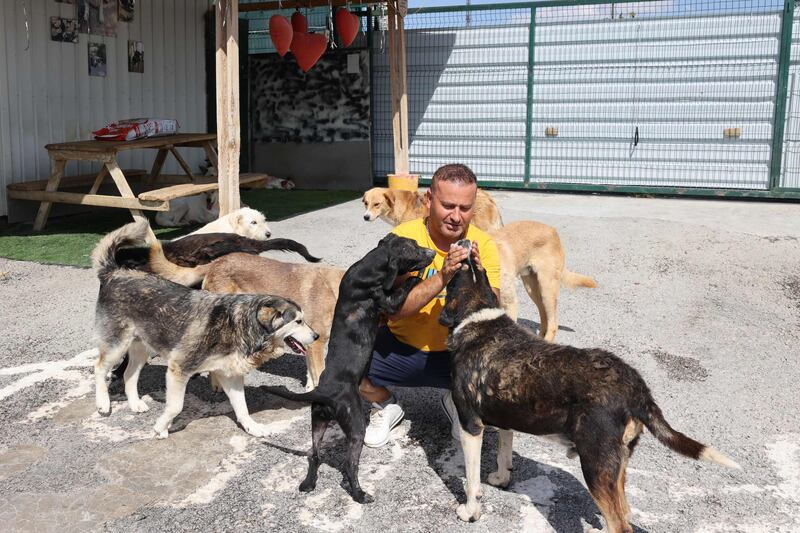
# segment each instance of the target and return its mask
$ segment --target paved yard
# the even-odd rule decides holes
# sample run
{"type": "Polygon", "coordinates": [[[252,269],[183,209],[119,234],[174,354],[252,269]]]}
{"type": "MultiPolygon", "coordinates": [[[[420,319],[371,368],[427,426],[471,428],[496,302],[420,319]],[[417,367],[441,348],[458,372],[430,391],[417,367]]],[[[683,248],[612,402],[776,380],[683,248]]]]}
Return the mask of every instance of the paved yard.
{"type": "MultiPolygon", "coordinates": [[[[99,282],[90,270],[0,260],[0,423],[0,522],[4,531],[226,531],[531,531],[569,533],[600,526],[599,515],[583,483],[579,465],[555,445],[524,434],[516,437],[512,486],[505,492],[484,484],[484,516],[475,524],[461,524],[454,515],[455,501],[464,498],[462,454],[451,437],[434,389],[397,390],[408,414],[387,447],[363,452],[361,480],[377,502],[366,507],[353,503],[341,485],[342,433],[329,430],[317,490],[307,495],[296,491],[306,467],[305,453],[310,443],[309,408],[258,392],[258,384],[283,383],[298,390],[305,373],[303,360],[288,355],[248,378],[248,401],[256,419],[273,429],[266,439],[251,438],[236,425],[224,395],[212,393],[204,377],[191,380],[184,409],[167,441],[151,439],[151,427],[163,406],[164,368],[158,359],[144,369],[140,385],[153,409],[140,415],[129,411],[117,386],[110,418],[94,413],[91,376],[93,306],[99,282]]],[[[800,367],[800,204],[651,199],[497,192],[505,221],[535,219],[558,227],[571,270],[596,277],[598,289],[561,292],[559,342],[611,349],[642,372],[670,422],[677,428],[729,454],[744,466],[740,472],[674,455],[646,433],[629,467],[628,491],[637,532],[800,532],[800,424],[798,420],[800,367]]],[[[389,228],[381,222],[365,223],[357,201],[272,224],[274,235],[297,239],[330,263],[345,267],[367,252],[389,228]]],[[[522,323],[536,328],[535,309],[519,286],[522,323]]],[[[492,470],[497,436],[489,433],[483,455],[483,478],[492,470]]]]}

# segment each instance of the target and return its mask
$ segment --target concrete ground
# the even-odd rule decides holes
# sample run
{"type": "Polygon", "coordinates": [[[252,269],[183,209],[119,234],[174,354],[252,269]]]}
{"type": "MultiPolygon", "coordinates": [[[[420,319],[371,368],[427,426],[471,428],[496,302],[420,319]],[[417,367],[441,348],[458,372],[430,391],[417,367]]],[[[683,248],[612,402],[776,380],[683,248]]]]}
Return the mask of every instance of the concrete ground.
{"type": "MultiPolygon", "coordinates": [[[[597,510],[585,488],[577,460],[568,460],[560,447],[529,435],[515,436],[512,484],[506,492],[483,484],[484,516],[475,524],[461,524],[455,516],[455,502],[463,499],[463,460],[439,405],[440,392],[428,389],[398,389],[407,416],[385,448],[364,450],[360,478],[377,502],[366,507],[353,503],[342,487],[343,438],[338,429],[326,435],[319,485],[310,495],[297,492],[310,442],[309,407],[260,393],[257,384],[282,383],[299,390],[305,373],[303,360],[286,355],[248,378],[248,401],[255,418],[273,429],[267,438],[252,438],[236,425],[225,396],[211,392],[205,377],[190,382],[185,409],[167,440],[153,440],[150,428],[163,407],[164,366],[158,359],[144,369],[140,387],[153,409],[140,415],[129,411],[117,385],[111,417],[101,418],[93,410],[91,321],[98,283],[91,270],[0,260],[0,423],[0,527],[5,531],[226,531],[554,531],[568,533],[601,526],[597,510]]],[[[558,227],[571,270],[596,277],[598,289],[561,292],[558,341],[584,347],[597,346],[613,350],[642,373],[671,424],[737,459],[744,468],[736,471],[679,457],[645,433],[628,469],[628,491],[636,532],[800,532],[800,432],[797,385],[800,380],[800,205],[790,204],[660,199],[496,192],[505,222],[533,218],[558,227]]],[[[360,257],[390,228],[381,222],[364,223],[360,203],[355,201],[272,224],[275,235],[299,240],[331,264],[346,267],[360,257]]],[[[493,470],[497,435],[489,433],[484,446],[482,479],[493,470]]],[[[522,323],[535,328],[539,317],[520,286],[522,323]]]]}

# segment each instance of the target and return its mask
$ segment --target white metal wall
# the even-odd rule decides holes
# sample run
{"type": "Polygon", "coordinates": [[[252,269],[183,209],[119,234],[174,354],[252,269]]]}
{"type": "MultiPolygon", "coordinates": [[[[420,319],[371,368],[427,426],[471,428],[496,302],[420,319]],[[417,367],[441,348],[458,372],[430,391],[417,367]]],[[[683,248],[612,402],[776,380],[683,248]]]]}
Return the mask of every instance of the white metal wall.
{"type": "Polygon", "coordinates": [[[796,9],[793,23],[792,44],[792,49],[787,92],[788,96],[786,107],[786,120],[784,135],[784,146],[780,187],[800,189],[800,13],[796,9]]]}
{"type": "MultiPolygon", "coordinates": [[[[565,16],[547,17],[559,8],[538,9],[535,33],[531,138],[531,182],[585,184],[763,189],[768,188],[772,121],[774,109],[781,19],[779,9],[731,15],[710,12],[702,15],[654,17],[647,19],[577,21],[565,16]],[[741,138],[722,138],[725,128],[740,128],[741,138]],[[557,128],[557,136],[546,136],[548,128],[557,128]],[[641,142],[634,146],[635,127],[641,142]]],[[[442,25],[407,30],[411,170],[427,178],[442,163],[457,161],[471,166],[482,180],[520,184],[524,177],[528,43],[528,14],[516,12],[504,18],[494,13],[496,23],[468,27],[453,14],[450,20],[439,14],[442,25]]],[[[391,112],[380,99],[390,92],[386,54],[374,54],[374,151],[376,176],[392,170],[391,112]]]]}
{"type": "MultiPolygon", "coordinates": [[[[56,42],[50,39],[50,17],[75,18],[75,6],[50,0],[0,0],[0,217],[6,214],[6,184],[48,178],[50,165],[44,146],[49,143],[89,139],[92,131],[113,120],[140,116],[176,118],[183,132],[202,132],[206,130],[204,36],[203,15],[210,5],[211,0],[137,0],[134,22],[118,24],[116,38],[81,34],[77,44],[56,42]],[[88,76],[88,42],[106,43],[107,61],[107,77],[88,76]],[[143,75],[127,71],[127,40],[143,41],[145,63],[143,75]],[[28,50],[23,5],[28,9],[29,45],[28,50]]],[[[126,153],[120,158],[124,168],[149,168],[156,152],[138,150],[126,153]]],[[[200,150],[184,149],[182,154],[194,168],[204,159],[200,150]]],[[[69,163],[67,173],[83,173],[96,170],[88,164],[69,163]]],[[[177,172],[178,168],[171,157],[164,172],[177,172]]]]}

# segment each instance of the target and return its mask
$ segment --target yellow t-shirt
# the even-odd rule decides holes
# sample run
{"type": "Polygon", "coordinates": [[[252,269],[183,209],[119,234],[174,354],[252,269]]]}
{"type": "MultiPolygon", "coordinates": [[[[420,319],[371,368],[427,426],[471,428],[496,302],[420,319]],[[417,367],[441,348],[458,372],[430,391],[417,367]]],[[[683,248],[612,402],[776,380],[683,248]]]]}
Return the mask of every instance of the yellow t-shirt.
{"type": "MultiPolygon", "coordinates": [[[[417,314],[395,321],[389,321],[388,327],[398,340],[426,352],[446,350],[446,339],[449,331],[437,321],[444,305],[446,288],[441,293],[428,302],[417,314]]],[[[436,251],[433,261],[422,272],[412,273],[425,279],[429,278],[441,269],[448,251],[438,249],[432,240],[424,223],[424,219],[420,218],[398,225],[391,233],[414,240],[418,245],[436,251]]],[[[470,225],[466,235],[467,239],[477,242],[482,266],[486,269],[490,285],[494,288],[500,288],[500,265],[499,254],[496,244],[486,232],[470,225]]]]}

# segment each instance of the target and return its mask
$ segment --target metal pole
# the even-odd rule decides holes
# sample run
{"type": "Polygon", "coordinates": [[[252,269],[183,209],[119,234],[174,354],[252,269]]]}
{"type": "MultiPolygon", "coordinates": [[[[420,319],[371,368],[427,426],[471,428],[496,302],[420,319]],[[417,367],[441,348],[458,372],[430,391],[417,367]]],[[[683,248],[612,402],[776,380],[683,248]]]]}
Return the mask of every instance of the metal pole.
{"type": "Polygon", "coordinates": [[[772,133],[772,143],[769,178],[769,189],[772,190],[780,186],[780,177],[783,148],[788,79],[791,51],[792,30],[795,0],[785,0],[781,26],[781,36],[778,63],[775,104],[772,133]]]}
{"type": "Polygon", "coordinates": [[[524,168],[524,185],[528,186],[531,176],[531,156],[532,128],[533,88],[534,49],[535,37],[535,30],[536,8],[532,7],[530,11],[528,54],[527,77],[526,119],[525,155],[524,168]]]}

